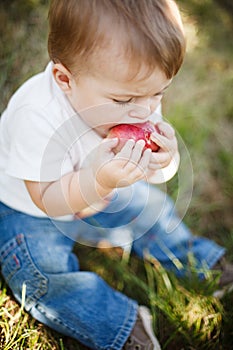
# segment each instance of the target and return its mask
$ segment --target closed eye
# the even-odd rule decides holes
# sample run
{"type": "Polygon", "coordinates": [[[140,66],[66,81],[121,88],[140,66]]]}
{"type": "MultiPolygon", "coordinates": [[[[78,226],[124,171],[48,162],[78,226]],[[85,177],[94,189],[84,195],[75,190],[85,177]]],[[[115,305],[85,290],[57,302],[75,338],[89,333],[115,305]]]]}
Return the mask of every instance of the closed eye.
{"type": "Polygon", "coordinates": [[[124,106],[125,106],[133,101],[133,98],[131,98],[127,100],[121,100],[113,99],[113,102],[117,104],[117,105],[124,106]]]}
{"type": "Polygon", "coordinates": [[[164,94],[164,92],[158,92],[160,93],[156,93],[154,96],[154,97],[163,96],[164,94]]]}
{"type": "MultiPolygon", "coordinates": [[[[122,106],[127,106],[128,104],[133,102],[134,100],[135,102],[136,97],[131,97],[131,98],[127,100],[123,100],[113,99],[113,102],[119,106],[119,105],[122,106]]],[[[163,96],[165,91],[161,91],[163,92],[159,92],[152,96],[154,97],[158,97],[163,96]]]]}

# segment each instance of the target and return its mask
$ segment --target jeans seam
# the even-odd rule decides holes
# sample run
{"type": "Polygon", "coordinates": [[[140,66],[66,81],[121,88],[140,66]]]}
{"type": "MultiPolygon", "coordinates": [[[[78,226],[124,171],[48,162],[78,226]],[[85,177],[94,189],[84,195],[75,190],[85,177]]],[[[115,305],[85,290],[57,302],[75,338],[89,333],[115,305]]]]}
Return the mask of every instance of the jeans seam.
{"type": "MultiPolygon", "coordinates": [[[[51,321],[58,324],[59,325],[61,325],[70,331],[78,336],[78,339],[89,340],[89,336],[85,336],[81,333],[76,330],[78,329],[75,329],[64,323],[64,321],[57,317],[54,317],[48,313],[46,311],[43,307],[43,304],[42,304],[38,302],[35,306],[37,310],[51,321]]],[[[101,350],[109,350],[114,349],[114,346],[117,345],[119,338],[119,336],[122,336],[122,329],[119,334],[118,332],[117,339],[116,339],[113,341],[112,346],[106,348],[106,346],[102,347],[95,347],[96,349],[101,350]]],[[[93,344],[94,346],[98,346],[94,343],[93,344]]],[[[125,321],[124,325],[126,323],[126,319],[125,321]]],[[[130,309],[129,312],[128,314],[130,314],[130,309]]]]}
{"type": "MultiPolygon", "coordinates": [[[[48,289],[47,284],[48,286],[48,280],[46,276],[37,268],[35,264],[31,258],[23,233],[19,233],[13,240],[8,242],[3,246],[2,251],[0,255],[2,257],[1,262],[4,262],[6,258],[15,248],[20,247],[25,262],[29,270],[29,274],[31,274],[31,277],[35,277],[39,283],[35,287],[35,289],[32,294],[26,297],[25,304],[25,309],[28,310],[44,295],[45,295],[48,289]]],[[[7,280],[10,280],[16,274],[16,270],[10,274],[8,276],[7,280]]],[[[25,283],[27,280],[22,281],[25,283]]]]}
{"type": "MultiPolygon", "coordinates": [[[[37,303],[38,304],[34,306],[40,311],[38,312],[40,312],[44,315],[51,320],[51,321],[63,326],[67,329],[73,333],[77,334],[80,337],[87,340],[90,339],[86,336],[85,336],[77,331],[77,330],[69,326],[65,323],[60,318],[51,316],[50,314],[46,312],[47,311],[43,308],[43,304],[37,303]]],[[[104,348],[102,349],[104,350],[104,348]]]]}
{"type": "MultiPolygon", "coordinates": [[[[125,318],[124,324],[122,326],[120,331],[112,344],[112,346],[118,345],[119,340],[121,340],[123,332],[123,328],[124,328],[126,324],[129,319],[131,312],[130,312],[132,305],[132,304],[127,305],[129,306],[128,308],[128,312],[125,318]]],[[[133,324],[132,327],[133,329],[133,324]]]]}
{"type": "Polygon", "coordinates": [[[0,251],[0,263],[4,262],[5,258],[9,255],[11,251],[17,247],[17,243],[14,241],[15,242],[10,242],[6,243],[7,248],[5,250],[4,248],[5,244],[3,247],[2,251],[0,251]]]}

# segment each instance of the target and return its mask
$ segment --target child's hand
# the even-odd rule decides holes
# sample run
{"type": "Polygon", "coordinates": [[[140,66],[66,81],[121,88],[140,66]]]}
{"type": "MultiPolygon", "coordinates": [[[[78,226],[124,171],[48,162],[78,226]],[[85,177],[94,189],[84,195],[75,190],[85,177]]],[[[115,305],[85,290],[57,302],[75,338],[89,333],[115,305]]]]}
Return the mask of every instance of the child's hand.
{"type": "Polygon", "coordinates": [[[96,180],[103,188],[111,189],[128,186],[144,178],[151,158],[151,150],[142,151],[146,143],[142,140],[136,142],[132,140],[128,140],[119,153],[115,155],[112,150],[117,145],[118,139],[105,139],[100,145],[95,153],[95,159],[93,159],[93,169],[96,180]]]}
{"type": "Polygon", "coordinates": [[[154,132],[156,133],[151,134],[151,138],[154,142],[160,146],[160,148],[158,152],[152,152],[150,162],[148,166],[149,170],[156,171],[156,170],[164,168],[168,166],[172,160],[174,156],[178,151],[177,139],[176,138],[174,129],[167,123],[165,122],[160,122],[156,125],[158,125],[160,132],[160,133],[154,132]]]}

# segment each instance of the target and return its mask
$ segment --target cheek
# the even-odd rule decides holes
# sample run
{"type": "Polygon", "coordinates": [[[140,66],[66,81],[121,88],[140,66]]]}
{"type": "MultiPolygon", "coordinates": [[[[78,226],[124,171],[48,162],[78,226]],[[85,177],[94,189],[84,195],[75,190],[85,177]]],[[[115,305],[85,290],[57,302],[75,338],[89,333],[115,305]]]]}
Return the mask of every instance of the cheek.
{"type": "Polygon", "coordinates": [[[73,103],[76,107],[76,111],[79,112],[83,110],[85,110],[91,107],[93,104],[88,96],[77,94],[73,96],[73,103]]]}
{"type": "Polygon", "coordinates": [[[95,105],[97,104],[97,102],[90,89],[84,88],[86,87],[81,85],[83,84],[77,84],[74,89],[73,87],[72,93],[70,97],[70,102],[77,112],[82,112],[80,111],[85,110],[91,108],[95,105]]]}
{"type": "Polygon", "coordinates": [[[86,121],[86,123],[92,126],[93,127],[105,126],[106,124],[106,127],[112,126],[119,123],[120,122],[125,118],[126,114],[124,110],[124,108],[120,108],[111,103],[104,103],[97,105],[89,106],[86,108],[81,109],[83,110],[79,110],[79,114],[81,115],[82,119],[86,121]]]}
{"type": "Polygon", "coordinates": [[[90,106],[78,111],[84,121],[92,127],[100,127],[106,126],[105,130],[106,129],[111,127],[117,124],[124,123],[136,123],[148,118],[151,113],[145,108],[135,104],[131,104],[126,106],[122,106],[111,103],[105,103],[100,105],[90,106]]]}

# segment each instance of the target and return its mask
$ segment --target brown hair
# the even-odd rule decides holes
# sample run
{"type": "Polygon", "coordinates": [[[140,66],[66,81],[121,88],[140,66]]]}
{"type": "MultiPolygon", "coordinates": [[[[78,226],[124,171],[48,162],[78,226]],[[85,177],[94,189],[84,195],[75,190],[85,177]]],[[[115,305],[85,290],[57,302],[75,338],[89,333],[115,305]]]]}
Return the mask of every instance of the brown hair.
{"type": "Polygon", "coordinates": [[[50,57],[54,62],[60,62],[70,70],[73,74],[77,74],[77,66],[81,67],[93,63],[93,56],[97,55],[99,49],[108,47],[116,37],[111,28],[117,29],[116,33],[120,36],[116,39],[123,42],[123,50],[125,55],[128,59],[131,67],[139,68],[143,62],[151,70],[158,66],[166,75],[170,79],[177,73],[182,63],[185,51],[185,41],[182,25],[177,7],[173,0],[51,0],[49,15],[49,19],[50,29],[48,41],[48,49],[50,57]]]}

